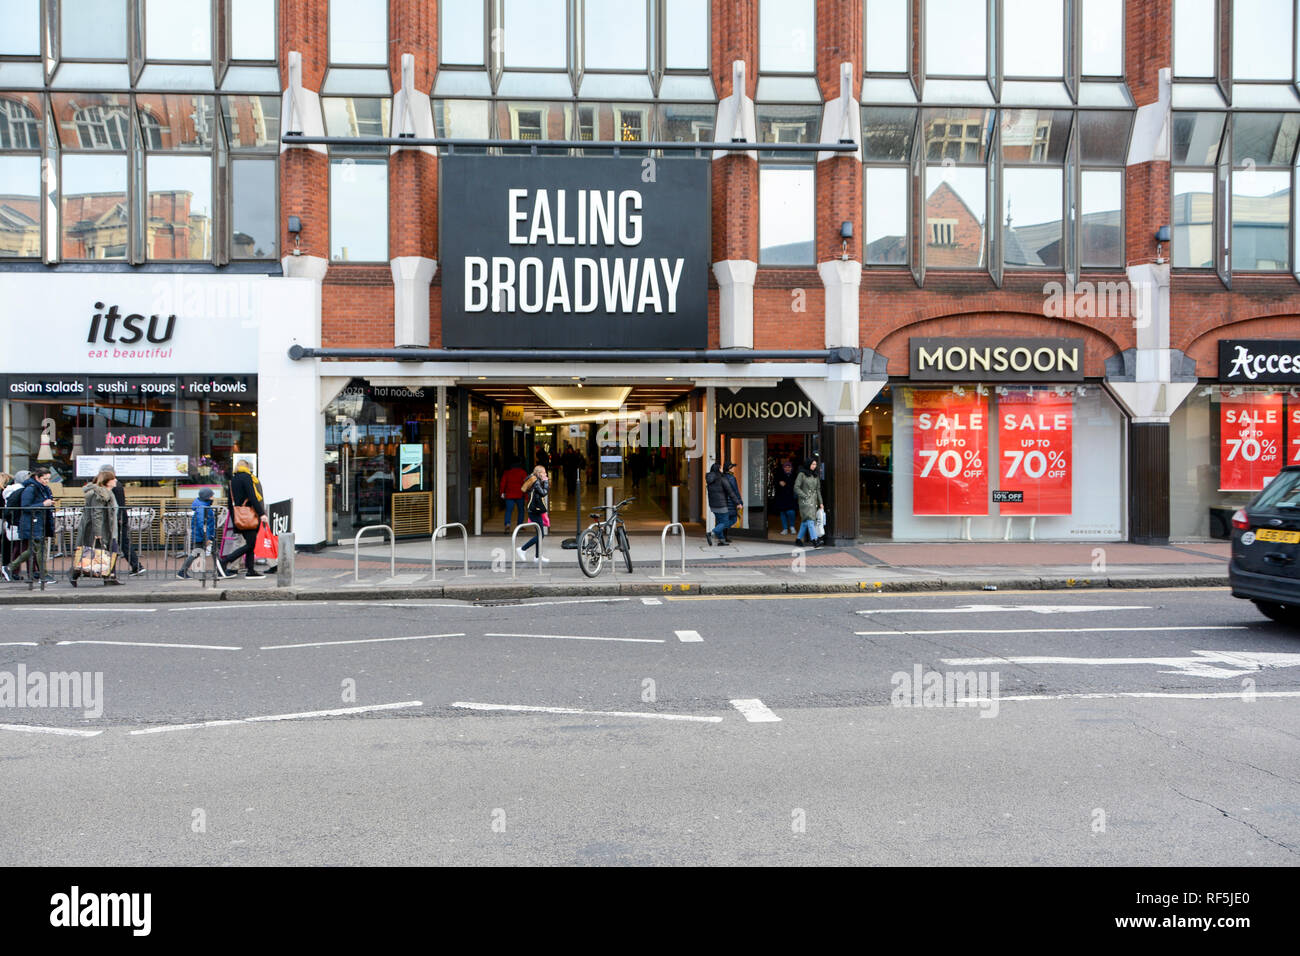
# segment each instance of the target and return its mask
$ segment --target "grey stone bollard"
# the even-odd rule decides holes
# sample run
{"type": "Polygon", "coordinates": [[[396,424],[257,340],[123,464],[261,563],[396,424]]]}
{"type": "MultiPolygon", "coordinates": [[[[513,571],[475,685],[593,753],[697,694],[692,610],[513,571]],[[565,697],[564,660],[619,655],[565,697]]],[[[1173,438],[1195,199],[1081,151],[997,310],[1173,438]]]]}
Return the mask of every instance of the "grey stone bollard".
{"type": "Polygon", "coordinates": [[[295,549],[294,542],[295,538],[293,533],[279,534],[277,540],[279,552],[276,571],[277,581],[277,587],[290,587],[294,586],[295,570],[295,549]]]}

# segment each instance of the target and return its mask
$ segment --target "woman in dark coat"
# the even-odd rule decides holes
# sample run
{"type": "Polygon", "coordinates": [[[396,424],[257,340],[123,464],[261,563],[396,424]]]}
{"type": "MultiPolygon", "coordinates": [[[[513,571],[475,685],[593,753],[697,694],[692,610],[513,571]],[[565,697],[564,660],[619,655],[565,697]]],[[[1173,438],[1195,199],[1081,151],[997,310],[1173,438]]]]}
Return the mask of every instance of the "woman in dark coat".
{"type": "Polygon", "coordinates": [[[45,539],[54,535],[53,509],[53,495],[49,487],[51,470],[45,466],[37,466],[31,472],[21,491],[8,498],[10,508],[16,506],[21,509],[18,524],[22,552],[7,565],[0,567],[0,573],[6,581],[11,580],[18,574],[22,563],[30,559],[35,563],[35,575],[44,583],[54,583],[45,565],[45,539]]]}
{"type": "MultiPolygon", "coordinates": [[[[248,462],[241,459],[236,466],[229,488],[229,499],[232,517],[235,506],[246,506],[252,508],[260,520],[266,514],[264,496],[259,480],[252,472],[248,462]]],[[[254,550],[258,528],[235,530],[244,538],[244,545],[220,559],[223,574],[230,574],[229,570],[240,557],[244,558],[247,578],[258,578],[266,576],[256,570],[254,550]]]]}
{"type": "Polygon", "coordinates": [[[775,475],[773,485],[773,510],[779,514],[782,524],[782,534],[793,534],[797,530],[798,524],[796,520],[796,502],[794,490],[796,475],[792,461],[786,460],[780,463],[775,475]]]}

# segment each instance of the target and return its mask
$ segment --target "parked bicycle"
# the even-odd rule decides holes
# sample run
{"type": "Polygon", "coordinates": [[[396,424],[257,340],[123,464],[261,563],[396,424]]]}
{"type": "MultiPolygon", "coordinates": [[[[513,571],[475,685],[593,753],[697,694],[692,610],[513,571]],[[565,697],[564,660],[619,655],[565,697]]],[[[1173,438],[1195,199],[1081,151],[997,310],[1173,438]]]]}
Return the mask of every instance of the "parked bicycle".
{"type": "Polygon", "coordinates": [[[622,551],[627,571],[632,573],[632,565],[628,536],[621,514],[623,508],[637,499],[630,497],[612,506],[601,506],[600,510],[591,512],[591,517],[597,520],[582,533],[578,543],[578,564],[587,577],[595,577],[600,574],[606,559],[612,559],[616,549],[622,551]],[[603,512],[609,513],[602,521],[603,512]]]}

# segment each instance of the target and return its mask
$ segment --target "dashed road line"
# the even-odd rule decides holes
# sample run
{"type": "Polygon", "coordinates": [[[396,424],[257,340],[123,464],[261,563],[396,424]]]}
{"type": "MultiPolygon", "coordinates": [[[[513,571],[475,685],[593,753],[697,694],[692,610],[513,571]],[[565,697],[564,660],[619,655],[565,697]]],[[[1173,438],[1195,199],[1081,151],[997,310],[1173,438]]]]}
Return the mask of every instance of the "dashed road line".
{"type": "Polygon", "coordinates": [[[655,643],[662,644],[667,642],[663,639],[635,638],[596,636],[519,633],[486,633],[484,637],[530,638],[614,642],[643,643],[655,643]]]}
{"type": "Polygon", "coordinates": [[[576,708],[552,707],[543,706],[465,702],[452,702],[452,707],[481,711],[500,711],[606,717],[624,717],[677,721],[715,723],[721,722],[723,718],[718,716],[689,715],[645,712],[598,711],[576,708]]]}
{"type": "Polygon", "coordinates": [[[1086,612],[1150,610],[1151,606],[1091,605],[993,605],[963,605],[952,607],[926,608],[882,608],[860,609],[855,612],[860,615],[889,614],[960,614],[1000,612],[1004,613],[1025,612],[1044,614],[1079,613],[1086,612]]]}
{"type": "Polygon", "coordinates": [[[733,699],[728,702],[735,708],[750,722],[778,722],[782,719],[765,706],[760,699],[733,699]]]}
{"type": "Polygon", "coordinates": [[[702,642],[703,639],[699,632],[694,630],[677,630],[675,633],[679,641],[684,643],[697,642],[702,642]]]}
{"type": "Polygon", "coordinates": [[[5,609],[10,612],[27,611],[37,611],[41,613],[60,612],[105,613],[155,613],[158,608],[139,608],[108,606],[93,607],[57,606],[38,605],[36,606],[10,606],[5,609]]]}
{"type": "Polygon", "coordinates": [[[972,634],[1030,634],[1098,632],[1102,633],[1133,632],[1205,631],[1214,630],[1249,630],[1249,626],[1239,625],[1184,625],[1176,626],[1107,627],[1087,628],[1035,628],[1013,629],[963,629],[854,631],[857,636],[910,636],[972,634]]]}
{"type": "Polygon", "coordinates": [[[103,730],[84,730],[71,728],[49,727],[15,724],[0,724],[0,730],[30,733],[42,733],[62,736],[91,737],[101,734],[103,730]]]}
{"type": "Polygon", "coordinates": [[[194,649],[236,651],[244,649],[238,646],[189,644],[185,643],[148,642],[113,641],[108,640],[66,640],[54,642],[59,646],[68,645],[91,645],[110,646],[151,647],[181,649],[194,649]]]}
{"type": "Polygon", "coordinates": [[[176,731],[261,722],[284,721],[325,717],[342,716],[364,713],[402,709],[423,706],[423,701],[405,701],[394,703],[315,711],[219,720],[155,727],[129,731],[128,735],[148,735],[176,731]]]}
{"type": "Polygon", "coordinates": [[[1077,699],[1082,700],[1128,698],[1162,698],[1200,700],[1227,699],[1238,701],[1248,698],[1300,698],[1300,691],[1254,691],[1249,693],[1239,692],[1108,692],[1070,693],[1054,695],[1025,695],[972,698],[962,698],[957,702],[961,704],[987,704],[991,698],[999,702],[1064,700],[1077,699]]]}
{"type": "Polygon", "coordinates": [[[662,601],[658,598],[644,597],[640,599],[642,604],[648,606],[653,606],[662,605],[662,601]]]}
{"type": "Polygon", "coordinates": [[[410,641],[467,636],[464,632],[410,636],[401,636],[367,639],[359,639],[335,641],[284,644],[261,646],[258,650],[269,650],[293,648],[328,647],[334,646],[368,644],[388,642],[410,641]]]}

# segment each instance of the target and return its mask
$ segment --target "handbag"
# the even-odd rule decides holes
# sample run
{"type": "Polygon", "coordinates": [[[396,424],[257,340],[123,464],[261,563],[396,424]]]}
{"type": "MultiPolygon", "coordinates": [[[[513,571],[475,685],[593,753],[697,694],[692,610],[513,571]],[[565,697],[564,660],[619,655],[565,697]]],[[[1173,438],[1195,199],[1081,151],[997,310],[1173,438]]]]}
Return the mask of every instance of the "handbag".
{"type": "Polygon", "coordinates": [[[272,533],[268,522],[264,518],[260,523],[254,547],[254,557],[259,558],[264,558],[268,560],[278,560],[278,544],[276,538],[272,533]]]}
{"type": "Polygon", "coordinates": [[[235,529],[242,531],[257,530],[261,522],[253,508],[247,505],[234,505],[232,511],[232,518],[235,529]]]}
{"type": "Polygon", "coordinates": [[[115,576],[118,555],[114,552],[97,546],[103,543],[97,536],[95,540],[96,547],[90,547],[80,546],[75,549],[73,561],[73,572],[79,576],[108,579],[115,576]]]}

